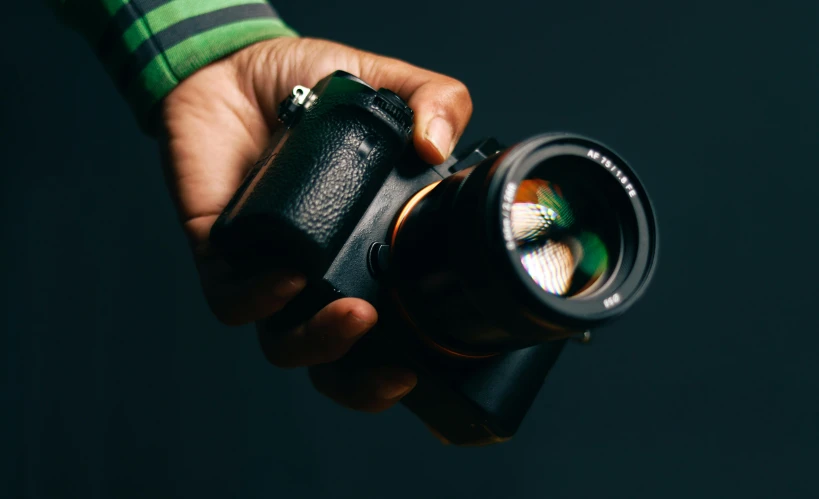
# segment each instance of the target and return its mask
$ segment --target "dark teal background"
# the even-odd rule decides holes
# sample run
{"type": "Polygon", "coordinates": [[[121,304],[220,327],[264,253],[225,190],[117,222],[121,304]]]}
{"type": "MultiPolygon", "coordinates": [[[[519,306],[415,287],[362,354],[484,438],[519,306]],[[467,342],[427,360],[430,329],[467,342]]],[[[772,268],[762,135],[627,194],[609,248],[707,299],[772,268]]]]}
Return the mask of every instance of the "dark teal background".
{"type": "Polygon", "coordinates": [[[573,345],[559,361],[514,441],[482,450],[443,447],[401,406],[376,417],[343,410],[312,391],[304,371],[279,371],[264,362],[251,328],[224,328],[209,314],[162,180],[155,144],[140,135],[127,109],[81,39],[58,25],[37,2],[4,2],[0,25],[2,64],[0,287],[0,496],[36,498],[265,498],[692,498],[819,498],[819,371],[817,189],[819,178],[819,3],[812,1],[539,2],[516,0],[492,3],[429,1],[406,3],[313,1],[276,4],[283,17],[305,35],[325,37],[400,58],[457,77],[471,88],[476,110],[464,141],[493,134],[508,144],[540,131],[571,130],[602,139],[631,161],[654,198],[663,234],[660,268],[649,294],[625,319],[602,330],[590,346],[573,345]]]}

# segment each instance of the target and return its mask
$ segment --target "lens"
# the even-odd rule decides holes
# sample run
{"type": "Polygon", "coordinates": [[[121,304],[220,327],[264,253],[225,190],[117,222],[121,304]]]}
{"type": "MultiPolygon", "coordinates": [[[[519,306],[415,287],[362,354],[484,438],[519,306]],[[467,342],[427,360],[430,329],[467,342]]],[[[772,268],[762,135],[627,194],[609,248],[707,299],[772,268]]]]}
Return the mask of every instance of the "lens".
{"type": "Polygon", "coordinates": [[[565,191],[560,185],[541,178],[535,178],[522,181],[511,209],[511,224],[521,262],[530,276],[544,291],[560,296],[570,297],[592,292],[598,288],[610,274],[609,269],[610,251],[592,225],[583,220],[580,212],[576,212],[565,191]]]}
{"type": "Polygon", "coordinates": [[[415,325],[451,350],[478,354],[529,345],[575,334],[622,314],[640,297],[653,271],[656,245],[656,228],[650,204],[634,172],[613,151],[590,139],[567,135],[545,135],[526,140],[509,149],[483,159],[414,197],[403,212],[392,242],[395,295],[399,305],[415,325]]]}

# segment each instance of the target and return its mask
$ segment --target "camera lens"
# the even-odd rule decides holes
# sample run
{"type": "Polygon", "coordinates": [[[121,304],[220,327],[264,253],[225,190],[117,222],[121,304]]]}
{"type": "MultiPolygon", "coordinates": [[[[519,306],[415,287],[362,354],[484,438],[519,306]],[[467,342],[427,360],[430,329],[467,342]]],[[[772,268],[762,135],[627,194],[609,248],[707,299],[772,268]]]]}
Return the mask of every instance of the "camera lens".
{"type": "Polygon", "coordinates": [[[520,183],[511,211],[511,226],[522,265],[534,281],[545,291],[555,295],[567,297],[581,296],[598,290],[610,275],[609,260],[616,258],[618,250],[603,240],[601,225],[613,222],[600,207],[591,208],[587,203],[572,202],[572,198],[582,197],[572,190],[543,178],[528,178],[520,183]]]}
{"type": "Polygon", "coordinates": [[[553,134],[533,137],[440,181],[414,197],[398,219],[392,240],[395,296],[399,307],[420,332],[427,334],[448,351],[474,356],[566,337],[598,325],[624,313],[642,295],[655,267],[657,242],[656,224],[650,202],[634,171],[616,153],[596,141],[575,135],[553,134]]]}

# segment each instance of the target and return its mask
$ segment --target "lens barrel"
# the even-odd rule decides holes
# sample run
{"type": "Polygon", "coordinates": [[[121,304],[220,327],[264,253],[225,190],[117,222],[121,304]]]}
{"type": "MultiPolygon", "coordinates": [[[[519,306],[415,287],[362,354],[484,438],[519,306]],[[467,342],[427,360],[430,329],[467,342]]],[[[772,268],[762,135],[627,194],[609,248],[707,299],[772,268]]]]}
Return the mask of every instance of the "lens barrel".
{"type": "Polygon", "coordinates": [[[577,135],[550,134],[533,137],[455,174],[413,197],[399,216],[393,232],[391,269],[396,303],[417,329],[447,351],[469,356],[482,356],[574,335],[621,315],[641,297],[655,268],[658,241],[656,223],[650,200],[633,170],[614,151],[595,141],[577,135]]]}

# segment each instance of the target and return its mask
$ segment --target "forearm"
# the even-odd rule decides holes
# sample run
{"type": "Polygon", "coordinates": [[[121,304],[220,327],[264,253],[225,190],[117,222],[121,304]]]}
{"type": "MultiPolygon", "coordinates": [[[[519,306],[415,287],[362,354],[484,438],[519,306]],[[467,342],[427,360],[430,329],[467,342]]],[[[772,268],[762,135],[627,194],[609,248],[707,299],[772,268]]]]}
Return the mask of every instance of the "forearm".
{"type": "Polygon", "coordinates": [[[274,9],[264,0],[46,0],[66,23],[84,36],[93,49],[122,95],[127,99],[144,130],[152,132],[156,104],[183,80],[199,69],[214,61],[256,42],[281,36],[296,36],[295,32],[280,19],[274,9]]]}

